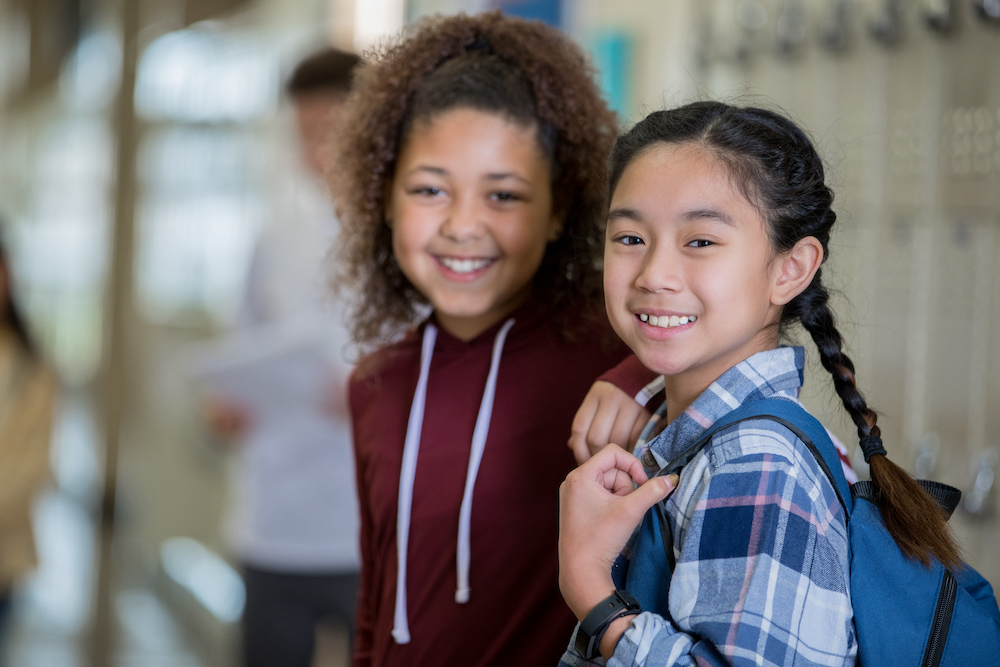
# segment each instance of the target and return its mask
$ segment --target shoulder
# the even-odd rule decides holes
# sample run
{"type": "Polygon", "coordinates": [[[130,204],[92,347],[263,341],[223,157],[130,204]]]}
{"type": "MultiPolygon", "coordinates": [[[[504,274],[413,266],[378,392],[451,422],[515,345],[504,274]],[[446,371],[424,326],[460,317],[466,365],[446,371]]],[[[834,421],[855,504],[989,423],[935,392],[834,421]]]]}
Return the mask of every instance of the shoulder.
{"type": "Polygon", "coordinates": [[[406,333],[402,339],[374,350],[363,357],[358,363],[351,374],[350,381],[351,387],[360,386],[377,382],[385,374],[391,375],[398,372],[401,368],[411,365],[419,360],[419,328],[415,327],[406,333]]]}
{"type": "Polygon", "coordinates": [[[791,463],[800,461],[802,454],[806,453],[804,444],[787,426],[770,419],[760,418],[747,420],[726,428],[721,429],[713,435],[705,450],[715,466],[725,465],[730,462],[748,457],[766,457],[770,460],[780,459],[791,463]]]}
{"type": "Polygon", "coordinates": [[[804,442],[785,425],[769,419],[751,419],[721,430],[715,434],[690,467],[699,469],[702,480],[710,483],[714,488],[712,494],[764,494],[768,499],[786,502],[791,500],[813,513],[827,514],[829,510],[836,514],[839,503],[831,482],[827,478],[820,465],[804,442]]]}
{"type": "Polygon", "coordinates": [[[672,496],[678,523],[678,535],[691,534],[698,543],[706,545],[705,538],[713,540],[710,550],[723,548],[728,557],[746,556],[746,544],[754,537],[746,531],[760,531],[760,552],[776,549],[784,550],[789,540],[798,544],[790,553],[803,553],[811,549],[821,549],[838,568],[846,562],[847,546],[846,517],[833,487],[804,443],[789,428],[771,420],[754,418],[716,433],[708,444],[682,471],[679,485],[672,496]]]}
{"type": "Polygon", "coordinates": [[[411,376],[414,384],[419,371],[420,342],[414,329],[401,340],[378,349],[364,356],[352,370],[348,383],[348,401],[352,417],[356,421],[363,414],[382,405],[396,395],[392,390],[398,390],[405,385],[409,386],[411,376]]]}

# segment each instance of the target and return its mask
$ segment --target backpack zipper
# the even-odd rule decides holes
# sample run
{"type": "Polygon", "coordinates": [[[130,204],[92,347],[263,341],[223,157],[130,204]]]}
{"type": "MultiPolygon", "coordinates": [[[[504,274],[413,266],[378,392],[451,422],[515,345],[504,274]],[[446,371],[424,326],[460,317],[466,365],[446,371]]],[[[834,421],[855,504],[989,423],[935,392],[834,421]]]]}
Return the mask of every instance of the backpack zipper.
{"type": "Polygon", "coordinates": [[[957,582],[950,571],[945,570],[940,593],[931,628],[930,635],[922,663],[922,667],[938,667],[941,661],[951,622],[958,588],[957,582]]]}

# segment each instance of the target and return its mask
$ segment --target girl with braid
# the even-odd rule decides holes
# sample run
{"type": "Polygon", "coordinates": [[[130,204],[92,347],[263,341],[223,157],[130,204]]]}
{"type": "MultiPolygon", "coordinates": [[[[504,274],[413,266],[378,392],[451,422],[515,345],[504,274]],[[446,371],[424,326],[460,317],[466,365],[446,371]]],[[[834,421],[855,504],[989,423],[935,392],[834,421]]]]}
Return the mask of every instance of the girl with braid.
{"type": "Polygon", "coordinates": [[[651,440],[648,427],[633,455],[611,444],[569,475],[561,488],[560,585],[565,599],[579,620],[616,594],[612,568],[646,511],[662,500],[665,565],[641,575],[664,599],[660,614],[626,605],[587,637],[582,657],[574,637],[561,665],[585,665],[600,654],[613,666],[716,665],[855,665],[858,645],[853,621],[845,516],[830,482],[802,440],[777,421],[755,418],[716,432],[678,475],[653,476],[699,439],[716,422],[747,402],[773,398],[796,402],[804,381],[805,349],[779,345],[789,326],[801,325],[816,344],[823,365],[857,428],[887,528],[907,555],[927,564],[932,557],[953,568],[960,558],[942,513],[911,477],[884,456],[875,414],[857,388],[853,364],[844,352],[820,273],[836,217],[820,158],[802,129],[772,111],[701,102],[651,114],[618,140],[610,162],[610,202],[604,260],[606,304],[613,327],[649,369],[663,374],[666,400],[657,413],[665,428],[651,440]]]}

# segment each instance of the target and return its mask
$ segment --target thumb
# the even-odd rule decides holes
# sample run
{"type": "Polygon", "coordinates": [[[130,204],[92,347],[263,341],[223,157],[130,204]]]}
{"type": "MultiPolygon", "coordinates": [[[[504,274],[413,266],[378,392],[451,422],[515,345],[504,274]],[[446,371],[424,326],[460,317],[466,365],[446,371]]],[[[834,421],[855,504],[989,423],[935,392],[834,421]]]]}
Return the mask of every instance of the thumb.
{"type": "Polygon", "coordinates": [[[641,516],[649,509],[664,499],[675,489],[679,479],[677,474],[653,477],[639,487],[624,499],[629,502],[631,509],[641,516]]]}

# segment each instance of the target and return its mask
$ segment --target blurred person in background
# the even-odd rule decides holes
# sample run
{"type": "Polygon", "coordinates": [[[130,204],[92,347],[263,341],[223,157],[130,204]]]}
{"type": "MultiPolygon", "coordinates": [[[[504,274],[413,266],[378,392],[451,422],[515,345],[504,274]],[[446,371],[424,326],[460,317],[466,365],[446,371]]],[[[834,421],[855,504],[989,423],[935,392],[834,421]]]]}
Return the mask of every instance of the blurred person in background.
{"type": "Polygon", "coordinates": [[[333,304],[327,303],[323,262],[338,229],[331,202],[320,177],[325,173],[326,147],[333,134],[359,58],[354,54],[330,48],[311,55],[297,66],[286,87],[294,108],[302,163],[308,173],[290,179],[275,173],[275,180],[286,187],[278,194],[274,222],[261,233],[251,264],[239,326],[244,329],[310,318],[321,323],[323,341],[335,357],[328,395],[322,399],[330,418],[322,432],[299,428],[291,417],[280,426],[259,424],[247,407],[223,396],[211,399],[207,411],[208,425],[216,436],[239,445],[243,455],[235,536],[247,591],[242,626],[244,659],[247,667],[307,667],[313,659],[317,623],[328,618],[344,624],[352,637],[358,585],[358,515],[345,384],[352,368],[342,359],[348,337],[333,304]]]}
{"type": "Polygon", "coordinates": [[[3,243],[0,238],[0,663],[4,647],[3,637],[11,603],[12,590],[18,580],[33,569],[37,563],[32,522],[32,501],[48,478],[50,437],[57,384],[54,374],[45,363],[30,336],[12,293],[11,269],[3,243]]]}

